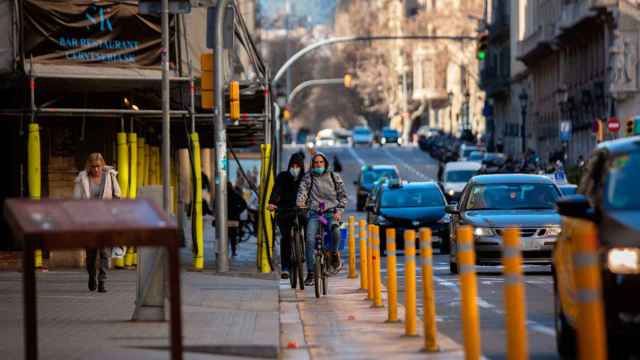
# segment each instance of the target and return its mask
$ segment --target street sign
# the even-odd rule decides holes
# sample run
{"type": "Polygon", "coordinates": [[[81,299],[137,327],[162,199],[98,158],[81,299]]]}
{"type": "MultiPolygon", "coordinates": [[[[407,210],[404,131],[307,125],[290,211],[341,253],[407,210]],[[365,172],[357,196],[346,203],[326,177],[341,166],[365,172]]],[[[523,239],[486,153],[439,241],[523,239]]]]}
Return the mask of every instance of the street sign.
{"type": "Polygon", "coordinates": [[[617,133],[620,129],[620,122],[617,117],[609,117],[607,123],[608,131],[613,133],[617,133]]]}
{"type": "Polygon", "coordinates": [[[559,136],[561,141],[565,142],[569,142],[571,140],[572,130],[572,125],[571,121],[566,121],[566,120],[560,122],[560,134],[559,136]]]}

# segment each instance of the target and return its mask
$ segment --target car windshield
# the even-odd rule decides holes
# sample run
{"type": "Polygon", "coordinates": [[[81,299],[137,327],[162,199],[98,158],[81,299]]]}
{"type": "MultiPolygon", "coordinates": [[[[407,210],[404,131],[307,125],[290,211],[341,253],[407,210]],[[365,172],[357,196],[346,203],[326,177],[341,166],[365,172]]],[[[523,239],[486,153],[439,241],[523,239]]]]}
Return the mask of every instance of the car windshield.
{"type": "Polygon", "coordinates": [[[473,151],[469,156],[469,160],[474,161],[478,161],[483,160],[484,156],[482,152],[477,151],[473,151]]]}
{"type": "Polygon", "coordinates": [[[573,186],[563,186],[559,188],[564,196],[571,195],[575,195],[577,192],[577,187],[573,186]]]}
{"type": "Polygon", "coordinates": [[[386,189],[382,194],[380,208],[396,208],[419,207],[434,207],[445,206],[445,202],[441,193],[437,188],[433,187],[434,188],[418,188],[406,189],[402,188],[398,189],[386,189]]]}
{"type": "Polygon", "coordinates": [[[369,185],[374,183],[382,177],[385,177],[389,179],[398,179],[398,175],[395,169],[374,169],[372,170],[368,170],[363,172],[362,179],[362,183],[369,185]]]}
{"type": "Polygon", "coordinates": [[[531,183],[524,183],[520,184],[496,184],[476,185],[472,188],[466,204],[466,210],[504,210],[527,209],[554,209],[556,200],[561,196],[555,186],[551,184],[531,183]]]}
{"type": "Polygon", "coordinates": [[[369,135],[371,131],[365,128],[358,128],[354,130],[354,134],[359,135],[369,135]]]}
{"type": "Polygon", "coordinates": [[[456,170],[452,171],[448,171],[445,175],[445,182],[466,182],[472,177],[477,174],[477,170],[456,170]]]}
{"type": "Polygon", "coordinates": [[[391,129],[387,129],[382,131],[385,136],[394,136],[398,134],[399,133],[395,130],[391,129]]]}
{"type": "Polygon", "coordinates": [[[465,148],[465,150],[463,150],[463,157],[467,157],[473,152],[478,150],[475,148],[465,148]]]}
{"type": "Polygon", "coordinates": [[[604,183],[603,205],[606,209],[623,210],[640,210],[640,187],[637,186],[638,179],[640,179],[640,152],[636,152],[615,157],[611,163],[610,167],[604,183]]]}

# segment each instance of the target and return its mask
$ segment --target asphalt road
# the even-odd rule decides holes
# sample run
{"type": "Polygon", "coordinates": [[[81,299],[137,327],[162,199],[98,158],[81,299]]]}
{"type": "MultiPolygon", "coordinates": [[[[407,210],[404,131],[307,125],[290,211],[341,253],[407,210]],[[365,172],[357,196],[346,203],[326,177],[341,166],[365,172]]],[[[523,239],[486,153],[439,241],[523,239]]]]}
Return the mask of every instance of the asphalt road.
{"type": "MultiPolygon", "coordinates": [[[[334,156],[338,156],[343,166],[342,175],[350,195],[349,206],[349,213],[360,217],[364,214],[355,212],[355,188],[353,183],[358,175],[360,166],[367,164],[395,164],[399,168],[402,178],[411,181],[429,181],[435,178],[437,170],[437,162],[416,147],[399,147],[389,145],[385,147],[362,148],[338,147],[317,149],[328,155],[330,161],[334,156]]],[[[530,359],[557,359],[553,314],[553,284],[549,266],[525,266],[527,324],[530,359]]],[[[491,359],[506,359],[506,337],[503,300],[503,281],[501,275],[501,267],[483,267],[477,267],[478,283],[478,307],[480,315],[482,348],[484,356],[491,359]]],[[[448,256],[436,254],[434,258],[434,273],[438,330],[462,345],[462,325],[460,317],[460,290],[457,276],[449,274],[448,256]]],[[[404,259],[399,255],[398,262],[398,273],[399,301],[404,302],[404,259]]],[[[418,269],[417,290],[418,315],[422,315],[422,283],[421,274],[418,269]]],[[[287,147],[284,152],[287,157],[301,148],[287,147]]],[[[384,267],[383,275],[387,274],[384,267]]],[[[383,258],[383,267],[386,262],[383,258]]]]}

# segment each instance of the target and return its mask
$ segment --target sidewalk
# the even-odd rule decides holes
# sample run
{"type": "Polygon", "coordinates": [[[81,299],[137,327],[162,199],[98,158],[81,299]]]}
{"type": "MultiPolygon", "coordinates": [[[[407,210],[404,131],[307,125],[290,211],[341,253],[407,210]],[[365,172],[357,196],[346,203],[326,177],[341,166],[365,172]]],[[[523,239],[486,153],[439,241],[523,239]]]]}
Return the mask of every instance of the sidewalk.
{"type": "MultiPolygon", "coordinates": [[[[136,271],[124,270],[109,270],[106,294],[87,291],[87,274],[80,270],[63,270],[37,274],[39,354],[41,359],[169,359],[169,322],[130,322],[134,306],[136,287],[136,271]]],[[[181,255],[183,268],[182,277],[183,329],[184,359],[222,359],[277,358],[279,335],[278,282],[273,274],[259,274],[255,272],[255,240],[240,244],[238,257],[231,260],[232,271],[223,275],[210,270],[202,272],[190,272],[191,257],[189,248],[182,249],[181,255]]],[[[22,274],[17,272],[0,272],[0,353],[3,359],[20,359],[24,357],[22,302],[22,274]]],[[[211,240],[205,243],[207,267],[211,267],[214,244],[211,240]]],[[[208,226],[206,239],[212,239],[208,226]]]]}
{"type": "MultiPolygon", "coordinates": [[[[463,359],[464,355],[461,346],[445,336],[438,334],[439,353],[426,353],[422,351],[424,347],[423,327],[422,322],[418,320],[418,337],[405,337],[403,323],[386,323],[387,312],[386,305],[386,288],[383,294],[385,308],[372,308],[370,300],[364,300],[367,294],[359,290],[359,279],[348,279],[344,270],[340,275],[329,279],[329,295],[316,300],[312,288],[301,291],[292,290],[288,282],[280,282],[281,310],[281,358],[298,360],[309,359],[425,359],[463,359]]],[[[399,303],[399,318],[404,319],[404,308],[399,303]]]]}

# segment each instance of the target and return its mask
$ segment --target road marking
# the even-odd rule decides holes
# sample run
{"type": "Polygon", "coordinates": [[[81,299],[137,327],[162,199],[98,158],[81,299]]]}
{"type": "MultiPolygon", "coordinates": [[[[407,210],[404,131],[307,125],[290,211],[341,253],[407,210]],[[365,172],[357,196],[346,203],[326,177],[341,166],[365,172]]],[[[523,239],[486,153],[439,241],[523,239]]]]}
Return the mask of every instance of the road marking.
{"type": "Polygon", "coordinates": [[[403,166],[418,177],[424,180],[432,180],[432,178],[415,169],[414,167],[410,165],[402,159],[394,155],[385,148],[382,149],[386,155],[394,160],[403,166]]]}
{"type": "Polygon", "coordinates": [[[541,324],[531,320],[527,320],[526,325],[533,331],[546,335],[553,337],[555,337],[556,336],[555,329],[552,328],[541,324]]]}
{"type": "Polygon", "coordinates": [[[364,166],[365,165],[365,161],[359,156],[353,148],[354,147],[348,147],[348,151],[356,160],[360,165],[360,166],[364,166]]]}

